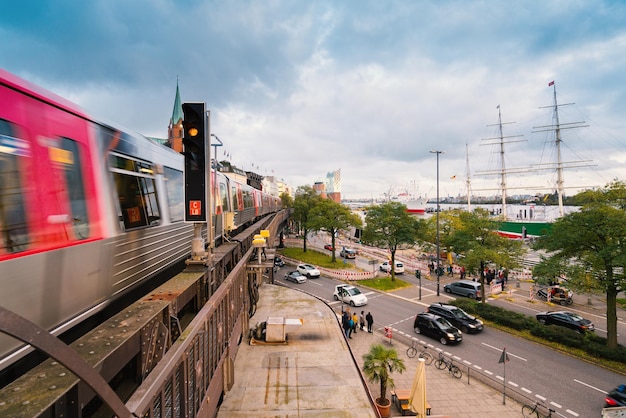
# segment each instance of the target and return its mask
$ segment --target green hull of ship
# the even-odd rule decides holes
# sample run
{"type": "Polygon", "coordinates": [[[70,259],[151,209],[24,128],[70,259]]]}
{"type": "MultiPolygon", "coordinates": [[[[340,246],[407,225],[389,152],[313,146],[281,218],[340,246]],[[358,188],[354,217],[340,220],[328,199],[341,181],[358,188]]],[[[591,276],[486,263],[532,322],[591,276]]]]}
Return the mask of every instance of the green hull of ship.
{"type": "Polygon", "coordinates": [[[515,221],[503,221],[498,229],[499,234],[514,237],[522,237],[524,226],[526,229],[526,236],[542,236],[548,234],[552,228],[552,223],[548,222],[515,221]]]}

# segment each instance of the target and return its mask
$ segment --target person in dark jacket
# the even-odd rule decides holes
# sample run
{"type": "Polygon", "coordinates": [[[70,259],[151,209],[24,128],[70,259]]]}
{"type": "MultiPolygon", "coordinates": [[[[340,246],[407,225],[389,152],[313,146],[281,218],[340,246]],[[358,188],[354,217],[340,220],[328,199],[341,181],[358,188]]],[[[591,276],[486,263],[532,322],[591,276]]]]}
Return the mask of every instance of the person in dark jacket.
{"type": "Polygon", "coordinates": [[[374,321],[371,312],[368,312],[368,313],[365,318],[366,318],[367,325],[367,329],[369,333],[372,333],[372,329],[374,321]]]}

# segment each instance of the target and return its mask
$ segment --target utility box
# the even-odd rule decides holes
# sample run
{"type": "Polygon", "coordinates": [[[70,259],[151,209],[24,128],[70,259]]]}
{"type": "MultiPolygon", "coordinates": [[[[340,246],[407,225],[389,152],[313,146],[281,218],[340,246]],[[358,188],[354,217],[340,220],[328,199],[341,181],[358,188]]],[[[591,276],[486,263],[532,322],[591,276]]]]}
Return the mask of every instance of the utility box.
{"type": "Polygon", "coordinates": [[[286,342],[288,333],[297,330],[302,324],[302,319],[286,319],[283,317],[268,317],[266,324],[266,329],[265,342],[286,342]]]}

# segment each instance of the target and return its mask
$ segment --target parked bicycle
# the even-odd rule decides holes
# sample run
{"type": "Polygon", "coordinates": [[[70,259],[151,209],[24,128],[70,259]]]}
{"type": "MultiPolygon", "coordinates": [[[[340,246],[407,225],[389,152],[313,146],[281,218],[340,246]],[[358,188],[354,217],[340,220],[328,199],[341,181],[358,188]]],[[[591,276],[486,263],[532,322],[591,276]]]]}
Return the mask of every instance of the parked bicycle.
{"type": "MultiPolygon", "coordinates": [[[[434,359],[433,355],[428,352],[427,350],[427,346],[423,345],[423,349],[419,350],[419,357],[417,358],[422,358],[425,360],[425,364],[428,365],[432,364],[432,363],[434,359]]],[[[416,346],[416,341],[412,339],[412,345],[407,350],[407,356],[411,358],[413,358],[417,355],[418,351],[418,349],[416,346]]]]}
{"type": "Polygon", "coordinates": [[[549,408],[539,402],[535,402],[534,406],[527,405],[523,405],[522,409],[522,413],[525,418],[552,418],[552,413],[556,411],[549,408]],[[548,410],[548,415],[544,415],[540,413],[538,409],[540,405],[548,410]]]}
{"type": "Polygon", "coordinates": [[[435,361],[435,367],[438,369],[443,370],[447,368],[450,374],[452,374],[456,378],[460,379],[462,376],[462,372],[459,367],[454,364],[452,359],[448,360],[441,352],[439,355],[439,359],[435,361]]]}

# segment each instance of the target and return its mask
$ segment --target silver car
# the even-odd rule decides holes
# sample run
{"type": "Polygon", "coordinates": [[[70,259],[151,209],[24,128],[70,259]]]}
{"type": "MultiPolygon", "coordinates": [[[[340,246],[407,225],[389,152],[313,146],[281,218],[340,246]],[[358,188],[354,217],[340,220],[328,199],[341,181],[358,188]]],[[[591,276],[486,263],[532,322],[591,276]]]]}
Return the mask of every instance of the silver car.
{"type": "Polygon", "coordinates": [[[287,273],[286,273],[284,278],[288,281],[292,281],[295,283],[304,283],[307,281],[307,277],[301,274],[300,272],[296,271],[291,271],[287,273]]]}

